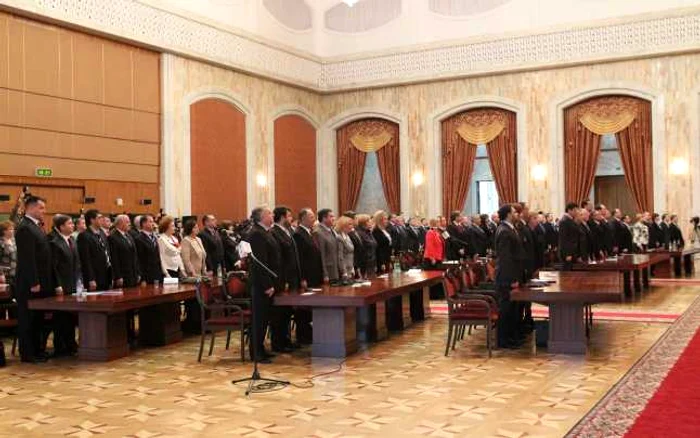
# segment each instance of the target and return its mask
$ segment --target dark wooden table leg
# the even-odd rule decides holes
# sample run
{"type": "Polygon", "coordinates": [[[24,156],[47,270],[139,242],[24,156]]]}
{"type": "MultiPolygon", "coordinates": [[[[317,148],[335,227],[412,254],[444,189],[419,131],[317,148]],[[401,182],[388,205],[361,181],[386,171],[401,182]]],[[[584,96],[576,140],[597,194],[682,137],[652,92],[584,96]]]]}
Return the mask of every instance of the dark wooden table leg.
{"type": "Polygon", "coordinates": [[[583,303],[557,303],[549,305],[549,329],[548,352],[552,353],[575,354],[585,354],[587,349],[585,323],[583,317],[583,303]]]}
{"type": "Polygon", "coordinates": [[[684,261],[685,275],[690,277],[693,273],[694,255],[685,255],[684,257],[684,261]]]}
{"type": "Polygon", "coordinates": [[[312,356],[317,357],[328,357],[343,358],[352,354],[357,351],[358,347],[356,335],[356,310],[354,307],[340,308],[333,308],[313,307],[313,333],[312,356]]]}
{"type": "Polygon", "coordinates": [[[641,278],[641,273],[639,269],[635,269],[633,272],[633,279],[634,291],[637,292],[642,292],[641,278]]]}
{"type": "Polygon", "coordinates": [[[623,271],[622,276],[623,274],[623,278],[624,294],[626,296],[632,296],[631,278],[630,271],[623,271]]]}
{"type": "Polygon", "coordinates": [[[112,314],[100,313],[80,312],[78,316],[79,322],[79,346],[78,357],[82,360],[109,361],[127,356],[129,352],[126,325],[126,313],[120,313],[112,314]]]}
{"type": "Polygon", "coordinates": [[[674,256],[673,259],[674,271],[675,277],[680,278],[682,275],[682,269],[681,262],[682,264],[681,256],[674,256]]]}
{"type": "Polygon", "coordinates": [[[422,295],[423,315],[424,319],[430,318],[432,316],[431,312],[430,301],[430,287],[427,287],[427,286],[422,288],[422,295]]]}
{"type": "Polygon", "coordinates": [[[402,329],[405,329],[409,327],[413,324],[411,313],[411,292],[405,293],[401,295],[401,309],[402,329]]]}
{"type": "Polygon", "coordinates": [[[654,268],[654,278],[672,278],[671,271],[671,261],[672,260],[668,259],[663,261],[656,264],[654,268]]]}
{"type": "Polygon", "coordinates": [[[642,284],[644,288],[648,289],[650,286],[650,268],[645,268],[643,269],[642,270],[642,284]]]}
{"type": "Polygon", "coordinates": [[[383,301],[375,304],[362,307],[357,309],[357,339],[361,342],[370,342],[383,340],[388,337],[388,331],[386,323],[385,304],[383,301]]]}
{"type": "Polygon", "coordinates": [[[180,341],[182,338],[182,333],[180,319],[180,303],[164,303],[139,309],[139,341],[140,345],[155,346],[161,346],[180,341]]]}

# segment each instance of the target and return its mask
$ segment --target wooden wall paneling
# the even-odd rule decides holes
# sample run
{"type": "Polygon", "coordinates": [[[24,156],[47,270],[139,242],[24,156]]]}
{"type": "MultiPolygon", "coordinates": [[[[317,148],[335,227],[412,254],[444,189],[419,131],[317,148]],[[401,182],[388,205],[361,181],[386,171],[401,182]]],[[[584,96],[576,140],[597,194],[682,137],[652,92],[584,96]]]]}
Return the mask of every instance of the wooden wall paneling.
{"type": "Polygon", "coordinates": [[[98,38],[78,33],[73,33],[73,58],[74,64],[73,69],[74,99],[96,103],[102,103],[104,98],[103,89],[104,89],[103,78],[103,46],[101,42],[98,38]]]}
{"type": "Polygon", "coordinates": [[[274,121],[275,201],[277,205],[286,205],[296,213],[302,208],[309,207],[315,210],[317,199],[316,174],[316,128],[305,119],[297,115],[285,115],[274,121]]]}
{"type": "Polygon", "coordinates": [[[159,113],[161,104],[160,93],[160,54],[140,49],[135,49],[133,53],[134,65],[134,108],[138,110],[159,113]]]}
{"type": "Polygon", "coordinates": [[[23,51],[24,63],[24,90],[49,95],[57,95],[59,91],[59,61],[60,55],[59,32],[58,28],[30,21],[22,21],[24,30],[24,47],[23,51]]]}
{"type": "Polygon", "coordinates": [[[9,48],[7,68],[8,68],[8,88],[24,90],[24,28],[22,22],[15,18],[8,19],[8,42],[9,48]]]}
{"type": "Polygon", "coordinates": [[[191,105],[191,184],[192,214],[200,217],[204,214],[212,213],[221,218],[237,220],[247,217],[246,184],[246,147],[245,114],[229,103],[218,99],[203,99],[191,105]]]}
{"type": "Polygon", "coordinates": [[[4,66],[0,70],[0,88],[8,86],[8,76],[9,54],[9,16],[5,14],[0,14],[0,66],[4,66]]]}
{"type": "Polygon", "coordinates": [[[108,41],[103,41],[103,52],[104,56],[103,60],[104,76],[104,104],[126,108],[133,108],[133,65],[132,56],[133,48],[119,43],[108,41]]]}
{"type": "Polygon", "coordinates": [[[74,91],[73,81],[74,75],[73,38],[72,33],[62,29],[59,34],[59,87],[57,96],[66,99],[73,99],[74,91]]]}

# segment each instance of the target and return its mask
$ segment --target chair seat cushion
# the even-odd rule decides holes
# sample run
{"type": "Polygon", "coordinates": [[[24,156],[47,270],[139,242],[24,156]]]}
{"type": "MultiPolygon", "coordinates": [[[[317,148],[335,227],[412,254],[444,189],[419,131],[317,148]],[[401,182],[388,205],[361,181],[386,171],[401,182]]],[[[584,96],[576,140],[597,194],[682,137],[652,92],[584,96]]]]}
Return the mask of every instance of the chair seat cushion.
{"type": "Polygon", "coordinates": [[[211,326],[212,325],[222,326],[227,325],[240,325],[242,317],[244,323],[250,323],[250,311],[244,311],[242,315],[238,313],[226,316],[216,316],[211,318],[206,321],[207,324],[211,326]]]}
{"type": "MultiPolygon", "coordinates": [[[[450,320],[470,320],[483,319],[481,320],[489,319],[488,313],[486,310],[478,309],[460,309],[449,315],[450,320]]],[[[497,321],[499,316],[497,311],[492,311],[490,317],[491,321],[497,321]]]]}

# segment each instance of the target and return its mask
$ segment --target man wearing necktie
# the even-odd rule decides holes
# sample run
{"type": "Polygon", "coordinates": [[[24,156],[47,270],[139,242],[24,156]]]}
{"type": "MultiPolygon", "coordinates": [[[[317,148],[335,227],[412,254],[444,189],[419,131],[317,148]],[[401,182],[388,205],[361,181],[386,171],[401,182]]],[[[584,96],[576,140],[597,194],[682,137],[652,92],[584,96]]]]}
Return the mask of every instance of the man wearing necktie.
{"type": "Polygon", "coordinates": [[[85,218],[87,229],[79,234],[77,241],[78,251],[79,252],[84,285],[91,291],[102,290],[107,290],[111,288],[112,282],[111,256],[107,240],[100,227],[99,219],[101,216],[98,210],[92,209],[85,212],[85,218]]]}
{"type": "Polygon", "coordinates": [[[141,224],[141,229],[138,237],[135,241],[142,285],[151,284],[158,282],[162,282],[163,276],[159,250],[156,237],[154,232],[155,228],[155,221],[151,215],[143,215],[140,220],[141,224]]]}

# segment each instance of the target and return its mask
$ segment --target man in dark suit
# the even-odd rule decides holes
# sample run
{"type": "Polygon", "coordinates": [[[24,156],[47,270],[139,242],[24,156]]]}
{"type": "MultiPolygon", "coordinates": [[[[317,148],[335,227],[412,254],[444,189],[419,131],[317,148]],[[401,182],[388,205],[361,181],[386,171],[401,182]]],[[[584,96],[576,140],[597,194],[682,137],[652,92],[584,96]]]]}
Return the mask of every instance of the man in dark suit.
{"type": "Polygon", "coordinates": [[[155,235],[155,222],[152,215],[141,215],[140,225],[141,229],[135,242],[139,267],[140,279],[142,285],[150,284],[163,281],[163,274],[157,238],[155,235]]]}
{"type": "Polygon", "coordinates": [[[356,221],[356,213],[351,210],[343,213],[343,216],[347,217],[353,220],[353,226],[352,230],[348,234],[349,238],[350,238],[354,248],[354,266],[356,270],[362,264],[363,244],[362,240],[356,229],[357,222],[356,221]]]}
{"type": "Polygon", "coordinates": [[[661,217],[661,221],[659,225],[662,235],[662,239],[664,249],[669,249],[670,239],[670,235],[669,226],[671,222],[669,214],[664,213],[661,217]]]}
{"type": "MultiPolygon", "coordinates": [[[[57,214],[53,218],[53,230],[50,236],[50,241],[52,252],[54,290],[57,295],[71,295],[75,293],[79,273],[79,257],[76,244],[71,236],[75,227],[72,220],[68,215],[57,214]]],[[[66,312],[55,312],[53,316],[54,336],[54,356],[59,357],[77,354],[78,346],[75,339],[75,328],[77,324],[76,315],[66,312]]]]}
{"type": "Polygon", "coordinates": [[[660,217],[657,213],[653,213],[651,220],[647,224],[649,231],[649,249],[662,248],[664,245],[664,239],[663,232],[660,226],[660,217]]]}
{"type": "Polygon", "coordinates": [[[392,249],[394,254],[405,252],[408,247],[408,243],[406,233],[406,229],[403,217],[393,214],[391,214],[389,218],[390,225],[386,228],[392,239],[392,249]]]}
{"type": "Polygon", "coordinates": [[[497,333],[498,337],[498,344],[500,348],[518,348],[520,343],[517,331],[519,318],[518,307],[510,299],[510,290],[518,286],[523,277],[523,248],[521,240],[513,224],[515,211],[512,205],[508,204],[499,209],[500,223],[495,235],[495,250],[497,255],[496,264],[496,290],[499,294],[499,316],[497,333]]]}
{"type": "MultiPolygon", "coordinates": [[[[253,261],[249,261],[252,276],[253,274],[252,288],[253,310],[255,314],[255,324],[253,328],[256,340],[251,339],[251,352],[260,363],[271,363],[271,355],[266,352],[264,346],[265,333],[269,320],[271,300],[276,290],[280,290],[279,280],[270,275],[266,270],[253,261]]],[[[280,248],[270,231],[273,224],[273,213],[268,207],[258,207],[252,211],[251,218],[253,225],[247,237],[252,252],[259,262],[275,273],[280,272],[280,248]]]]}
{"type": "MultiPolygon", "coordinates": [[[[322,260],[320,250],[312,235],[312,230],[316,217],[314,212],[311,209],[305,208],[299,211],[299,225],[294,235],[294,240],[298,251],[300,270],[300,285],[302,289],[306,289],[307,287],[316,288],[321,286],[323,281],[323,273],[322,260]]],[[[300,308],[295,311],[296,329],[296,339],[299,344],[310,344],[312,340],[311,317],[311,313],[309,309],[300,308]]]]}
{"type": "Polygon", "coordinates": [[[468,238],[463,223],[463,217],[460,211],[453,211],[450,215],[450,223],[446,229],[450,237],[446,239],[447,255],[447,260],[458,260],[467,256],[468,238]]]}
{"type": "Polygon", "coordinates": [[[489,237],[481,226],[481,216],[475,215],[472,219],[472,223],[467,230],[470,236],[470,241],[472,244],[472,249],[469,254],[481,256],[486,256],[487,250],[489,246],[489,237]]]}
{"type": "Polygon", "coordinates": [[[591,238],[593,242],[592,255],[596,260],[604,257],[607,252],[606,239],[606,226],[603,222],[602,214],[600,209],[596,208],[593,212],[591,217],[588,222],[588,224],[591,234],[591,238]]]}
{"type": "Polygon", "coordinates": [[[104,235],[101,230],[99,221],[100,215],[97,210],[92,209],[85,212],[85,217],[87,229],[78,235],[77,241],[78,251],[79,252],[84,285],[89,291],[104,290],[110,289],[112,285],[112,280],[111,257],[108,243],[104,235]]]}
{"type": "Polygon", "coordinates": [[[633,232],[631,226],[631,219],[629,215],[624,215],[619,223],[618,238],[617,237],[619,253],[630,254],[634,253],[634,249],[633,232]]]}
{"type": "Polygon", "coordinates": [[[558,248],[559,240],[559,233],[557,225],[554,220],[554,215],[551,213],[547,213],[545,216],[545,222],[542,224],[545,230],[546,240],[547,246],[552,249],[558,248]]]}
{"type": "Polygon", "coordinates": [[[208,271],[216,275],[220,267],[223,271],[224,249],[223,242],[219,233],[217,230],[217,221],[214,215],[205,215],[202,220],[203,225],[203,229],[198,236],[202,241],[205,250],[207,255],[206,260],[207,271],[208,271]]]}
{"type": "Polygon", "coordinates": [[[140,232],[141,226],[140,224],[142,215],[136,215],[131,223],[131,226],[128,231],[129,235],[132,237],[132,241],[135,241],[138,237],[140,232]]]}
{"type": "Polygon", "coordinates": [[[685,243],[681,229],[678,224],[678,218],[675,214],[670,216],[669,233],[669,242],[673,244],[677,248],[683,248],[685,245],[685,243]]]}
{"type": "Polygon", "coordinates": [[[582,208],[579,213],[578,222],[580,229],[579,251],[582,261],[586,262],[590,260],[594,260],[596,251],[595,247],[595,243],[593,239],[593,234],[588,223],[590,219],[590,213],[588,209],[582,208]]]}
{"type": "Polygon", "coordinates": [[[580,229],[576,221],[579,213],[579,209],[577,203],[569,203],[566,207],[566,212],[562,217],[559,224],[559,241],[558,246],[560,253],[560,258],[564,265],[564,270],[571,270],[574,263],[578,261],[581,257],[579,245],[580,235],[580,229]]]}
{"type": "Polygon", "coordinates": [[[406,231],[406,249],[413,252],[417,254],[424,245],[425,243],[425,236],[426,232],[424,228],[420,225],[419,218],[414,217],[409,220],[409,224],[405,227],[406,231]]]}
{"type": "Polygon", "coordinates": [[[47,297],[53,295],[51,250],[48,238],[42,227],[42,223],[46,207],[43,199],[30,195],[25,198],[25,214],[16,230],[15,237],[17,249],[17,265],[15,281],[15,295],[18,311],[18,336],[21,360],[25,362],[46,362],[43,332],[44,313],[29,310],[28,304],[31,299],[47,297]]]}
{"type": "MultiPolygon", "coordinates": [[[[278,291],[291,290],[298,290],[300,286],[300,268],[296,245],[290,228],[292,213],[290,209],[282,205],[273,210],[274,224],[270,231],[280,250],[280,261],[277,272],[278,278],[278,291]]],[[[294,349],[289,331],[292,309],[288,307],[274,306],[271,309],[271,332],[272,350],[276,352],[288,352],[294,349]]]]}
{"type": "Polygon", "coordinates": [[[626,244],[625,240],[627,236],[625,227],[623,223],[623,216],[622,212],[619,208],[615,208],[612,214],[612,218],[609,224],[613,236],[613,253],[617,254],[621,254],[625,252],[624,250],[630,248],[626,248],[626,244]]]}
{"type": "Polygon", "coordinates": [[[112,257],[112,267],[115,287],[133,287],[138,285],[140,279],[138,258],[136,245],[129,231],[129,217],[126,215],[120,215],[116,217],[114,224],[115,230],[109,235],[108,240],[112,257]]]}

